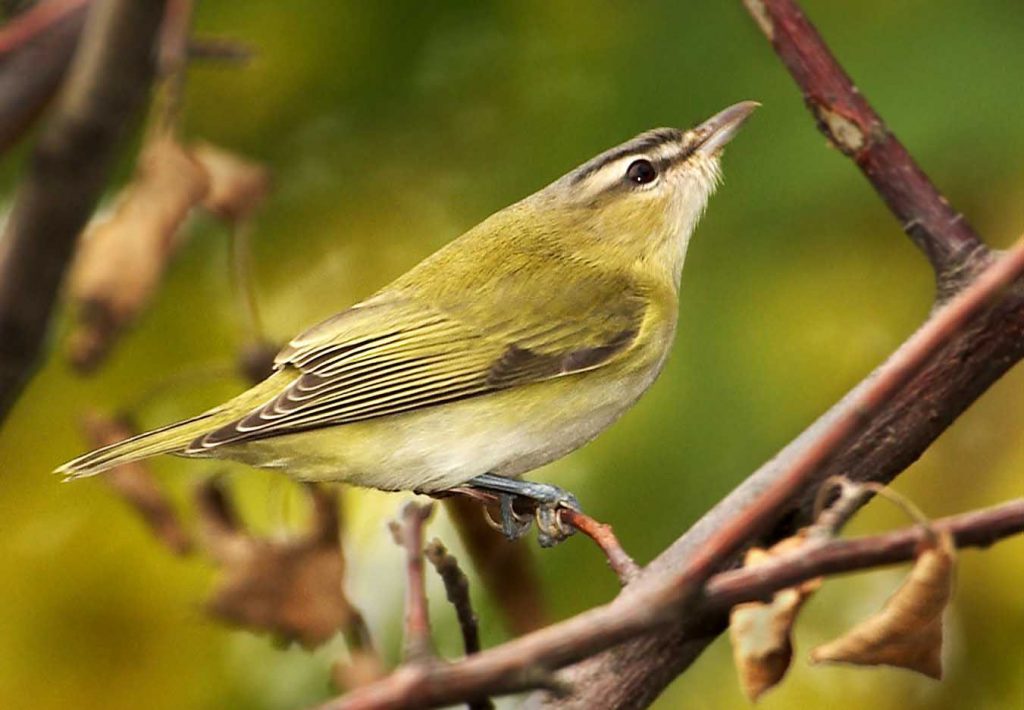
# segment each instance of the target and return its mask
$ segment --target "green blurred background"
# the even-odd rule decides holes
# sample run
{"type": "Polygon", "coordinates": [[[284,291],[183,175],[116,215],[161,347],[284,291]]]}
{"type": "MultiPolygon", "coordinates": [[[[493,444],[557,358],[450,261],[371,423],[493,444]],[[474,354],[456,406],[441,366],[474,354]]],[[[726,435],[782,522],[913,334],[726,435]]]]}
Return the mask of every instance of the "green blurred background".
{"type": "MultiPolygon", "coordinates": [[[[246,41],[259,52],[247,69],[196,65],[189,76],[185,132],[251,156],[272,168],[277,186],[253,234],[255,269],[267,329],[280,340],[365,296],[488,214],[528,194],[599,151],[652,126],[688,126],[735,101],[753,98],[764,104],[727,153],[724,182],[695,238],[685,273],[679,339],[665,374],[638,406],[597,442],[535,476],[576,490],[591,514],[614,524],[628,550],[646,562],[893,350],[928,313],[933,288],[928,267],[859,173],[817,134],[792,82],[738,2],[380,2],[209,0],[198,4],[197,30],[246,41]]],[[[56,350],[0,433],[0,707],[154,708],[208,707],[299,708],[329,695],[328,667],[343,651],[339,641],[313,654],[216,625],[199,608],[213,578],[208,563],[169,555],[98,479],[63,486],[48,471],[83,449],[78,417],[90,406],[119,408],[181,369],[234,360],[241,323],[228,279],[227,236],[221,226],[200,218],[153,306],[96,377],[76,378],[56,350]]],[[[993,246],[1007,246],[1024,226],[1024,5],[1018,0],[866,0],[843,3],[807,0],[805,7],[861,87],[929,174],[993,246]]],[[[805,653],[879,607],[904,573],[892,569],[829,582],[807,607],[796,632],[797,658],[786,682],[762,701],[761,707],[1020,708],[1024,699],[1023,543],[1017,539],[986,552],[965,552],[949,622],[947,679],[938,684],[900,671],[809,667],[805,653]]],[[[1021,495],[1024,463],[1024,372],[1019,368],[990,390],[896,485],[932,516],[951,514],[1021,495]]],[[[383,525],[405,496],[352,491],[346,498],[349,591],[392,658],[398,642],[402,585],[400,558],[383,525]]],[[[538,556],[552,610],[561,617],[611,598],[617,585],[592,545],[578,538],[538,556]]],[[[657,707],[745,707],[722,639],[662,696],[657,707]]],[[[233,467],[230,478],[256,528],[276,535],[300,525],[306,512],[292,485],[268,474],[233,467]]],[[[144,425],[157,425],[223,399],[241,384],[204,385],[152,400],[139,414],[144,425]]],[[[162,480],[182,501],[211,464],[163,459],[154,465],[162,480]]],[[[434,579],[430,593],[442,650],[457,650],[453,618],[434,579]]],[[[900,514],[876,502],[852,526],[859,533],[906,523],[900,514]]],[[[475,586],[486,644],[503,639],[498,613],[475,586]]],[[[11,195],[24,148],[3,167],[3,195],[11,195]]],[[[444,516],[431,528],[459,550],[444,516]]]]}

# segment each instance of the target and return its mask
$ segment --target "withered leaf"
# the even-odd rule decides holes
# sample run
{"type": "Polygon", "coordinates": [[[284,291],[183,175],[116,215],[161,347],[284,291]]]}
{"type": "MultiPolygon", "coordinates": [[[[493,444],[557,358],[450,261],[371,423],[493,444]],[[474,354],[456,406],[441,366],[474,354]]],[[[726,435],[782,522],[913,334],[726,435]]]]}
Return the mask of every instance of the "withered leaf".
{"type": "Polygon", "coordinates": [[[199,142],[191,147],[191,155],[205,168],[210,180],[210,188],[203,200],[203,207],[221,219],[233,223],[241,222],[251,217],[262,204],[270,189],[270,173],[264,166],[209,143],[199,142]]]}
{"type": "Polygon", "coordinates": [[[111,215],[88,226],[82,236],[70,276],[70,293],[75,315],[75,327],[70,337],[69,356],[73,365],[84,372],[92,369],[102,360],[117,334],[134,320],[150,301],[171,256],[182,241],[180,228],[190,211],[206,194],[209,182],[205,171],[171,136],[157,133],[148,140],[140,155],[133,181],[121,192],[111,215]]]}
{"type": "Polygon", "coordinates": [[[339,541],[336,493],[321,486],[310,486],[314,504],[314,518],[311,530],[306,534],[282,540],[255,537],[242,530],[222,491],[216,483],[210,481],[199,491],[199,505],[206,548],[221,568],[221,576],[207,607],[213,615],[238,626],[269,632],[287,641],[296,641],[309,649],[322,644],[351,623],[356,613],[343,593],[342,586],[345,565],[339,541]]]}
{"type": "Polygon", "coordinates": [[[910,573],[880,612],[860,623],[843,636],[813,650],[811,656],[812,662],[842,662],[863,665],[886,665],[910,669],[936,679],[942,678],[943,613],[951,598],[955,571],[955,546],[948,532],[939,533],[935,544],[920,552],[910,573]]]}
{"type": "MultiPolygon", "coordinates": [[[[789,667],[793,653],[791,630],[799,610],[808,597],[821,586],[821,577],[776,592],[769,603],[750,602],[737,605],[731,610],[729,631],[733,650],[733,657],[744,693],[754,702],[765,692],[781,681],[789,667]]],[[[753,547],[744,559],[747,567],[765,563],[778,556],[793,551],[805,543],[804,537],[800,533],[780,542],[768,550],[753,547]]]]}

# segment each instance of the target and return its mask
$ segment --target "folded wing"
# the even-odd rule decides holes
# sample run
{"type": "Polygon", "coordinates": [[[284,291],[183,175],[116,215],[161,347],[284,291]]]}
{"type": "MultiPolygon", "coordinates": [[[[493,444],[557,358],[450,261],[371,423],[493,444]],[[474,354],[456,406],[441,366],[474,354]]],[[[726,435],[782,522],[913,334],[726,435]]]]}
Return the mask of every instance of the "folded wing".
{"type": "Polygon", "coordinates": [[[516,311],[482,325],[471,309],[441,309],[400,294],[380,295],[308,330],[293,341],[277,358],[278,369],[294,369],[297,377],[278,395],[250,413],[193,441],[186,453],[200,454],[216,446],[399,414],[597,368],[625,353],[634,345],[643,324],[645,301],[623,284],[611,283],[583,303],[569,303],[571,314],[542,317],[516,311]]]}

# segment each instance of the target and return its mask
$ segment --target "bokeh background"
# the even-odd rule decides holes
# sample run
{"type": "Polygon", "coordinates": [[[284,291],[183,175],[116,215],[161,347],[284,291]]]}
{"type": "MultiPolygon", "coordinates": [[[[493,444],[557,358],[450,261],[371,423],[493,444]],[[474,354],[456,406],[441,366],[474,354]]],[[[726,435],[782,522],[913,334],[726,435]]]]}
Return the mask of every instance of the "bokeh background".
{"type": "MultiPolygon", "coordinates": [[[[256,282],[269,333],[281,339],[369,294],[483,217],[542,186],[590,156],[651,126],[689,126],[733,101],[754,98],[765,104],[727,152],[724,181],[693,243],[683,282],[681,325],[671,362],[654,389],[619,424],[587,448],[535,475],[577,491],[591,515],[613,523],[629,551],[645,562],[884,358],[927,315],[933,291],[929,269],[859,173],[817,134],[793,84],[738,2],[340,2],[333,0],[198,2],[197,30],[240,39],[258,50],[248,68],[195,65],[188,80],[185,131],[263,161],[274,171],[276,188],[252,235],[256,282]]],[[[234,361],[241,323],[228,276],[227,233],[216,223],[198,218],[154,305],[99,373],[86,380],[71,374],[60,351],[65,322],[55,332],[52,355],[0,432],[0,706],[7,708],[299,708],[329,696],[328,667],[343,651],[339,641],[313,654],[215,624],[200,609],[214,572],[203,560],[177,560],[156,544],[131,512],[97,479],[63,486],[48,471],[84,448],[77,422],[87,407],[122,408],[182,369],[234,361]]],[[[1006,247],[1024,227],[1024,6],[1017,0],[806,1],[805,7],[860,86],[936,182],[993,245],[1006,247]]],[[[1020,708],[1024,699],[1023,543],[964,553],[949,626],[947,679],[940,684],[900,671],[810,667],[805,654],[881,605],[904,571],[886,570],[832,581],[810,602],[796,631],[797,658],[786,682],[762,701],[762,707],[1020,708]]],[[[1024,484],[1024,372],[1018,367],[986,394],[895,486],[934,517],[1020,496],[1024,484]]],[[[383,523],[406,497],[353,491],[346,496],[348,589],[392,659],[399,640],[402,565],[383,523]]],[[[617,585],[593,546],[578,538],[538,556],[552,613],[562,617],[611,598],[617,585]]],[[[745,708],[723,638],[657,702],[660,708],[745,708]]],[[[307,514],[291,483],[258,471],[228,468],[249,522],[271,535],[296,528],[307,514]]],[[[150,398],[138,415],[146,426],[187,415],[240,389],[240,382],[202,383],[150,398]]],[[[162,459],[154,465],[163,483],[182,501],[211,464],[162,459]]],[[[452,614],[432,580],[434,620],[443,650],[458,649],[452,614]]],[[[876,502],[852,526],[857,533],[905,524],[900,513],[876,502]]],[[[479,586],[474,587],[487,645],[505,638],[497,613],[479,586]]],[[[23,148],[4,159],[0,192],[8,201],[27,151],[23,148]]],[[[442,515],[431,529],[459,549],[442,515]]]]}

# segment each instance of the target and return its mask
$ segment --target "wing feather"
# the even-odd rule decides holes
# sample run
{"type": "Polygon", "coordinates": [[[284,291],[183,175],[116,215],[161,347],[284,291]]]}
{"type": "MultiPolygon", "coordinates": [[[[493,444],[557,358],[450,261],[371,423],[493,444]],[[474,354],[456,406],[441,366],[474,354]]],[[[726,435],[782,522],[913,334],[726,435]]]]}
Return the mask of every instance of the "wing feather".
{"type": "Polygon", "coordinates": [[[280,393],[252,412],[195,440],[187,450],[197,454],[216,446],[394,415],[599,367],[634,345],[643,325],[646,301],[625,286],[612,284],[599,297],[590,301],[581,313],[578,299],[569,304],[576,310],[569,318],[542,312],[536,317],[519,317],[520,326],[512,327],[510,318],[480,326],[472,311],[444,310],[401,296],[378,296],[303,333],[281,352],[276,361],[278,369],[295,368],[299,375],[280,393]]]}

